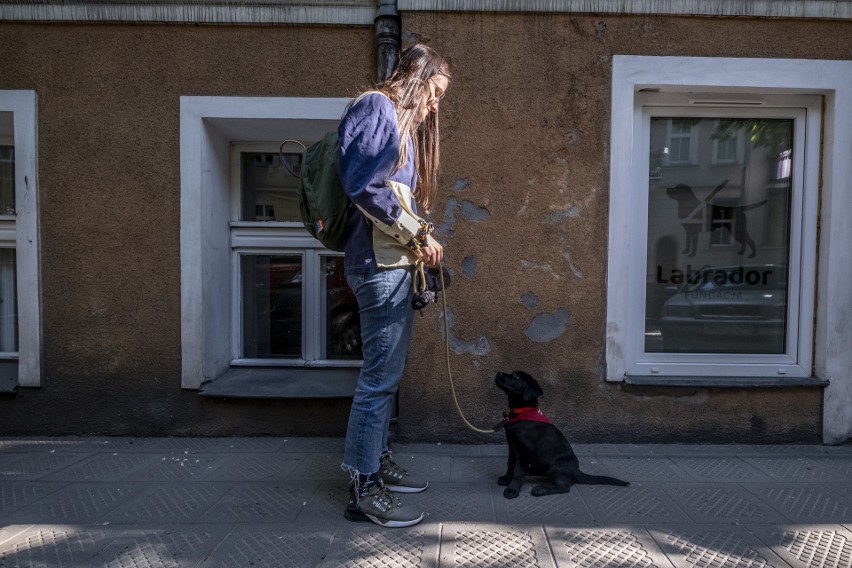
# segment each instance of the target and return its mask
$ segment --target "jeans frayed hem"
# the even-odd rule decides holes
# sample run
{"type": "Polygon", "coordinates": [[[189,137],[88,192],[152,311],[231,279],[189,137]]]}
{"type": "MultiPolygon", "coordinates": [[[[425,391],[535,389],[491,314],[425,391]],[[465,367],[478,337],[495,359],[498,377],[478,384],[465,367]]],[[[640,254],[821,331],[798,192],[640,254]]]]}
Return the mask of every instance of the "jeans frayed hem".
{"type": "MultiPolygon", "coordinates": [[[[362,479],[367,479],[374,475],[378,476],[379,471],[368,474],[363,474],[356,468],[343,463],[340,468],[350,474],[350,483],[354,485],[355,495],[357,501],[360,495],[362,479]]],[[[378,481],[381,481],[379,477],[378,481]]]]}

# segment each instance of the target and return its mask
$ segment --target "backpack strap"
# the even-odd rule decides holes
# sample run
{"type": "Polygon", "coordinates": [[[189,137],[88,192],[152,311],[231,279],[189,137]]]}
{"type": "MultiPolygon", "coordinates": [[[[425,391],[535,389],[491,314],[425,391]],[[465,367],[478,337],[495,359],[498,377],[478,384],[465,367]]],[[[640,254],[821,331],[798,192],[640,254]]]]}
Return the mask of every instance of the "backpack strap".
{"type": "Polygon", "coordinates": [[[300,178],[300,174],[296,173],[289,161],[286,157],[283,151],[284,146],[289,143],[293,143],[298,145],[302,147],[302,153],[304,154],[306,148],[305,144],[297,140],[291,139],[287,139],[282,142],[279,147],[279,161],[289,174],[296,178],[300,178]]]}

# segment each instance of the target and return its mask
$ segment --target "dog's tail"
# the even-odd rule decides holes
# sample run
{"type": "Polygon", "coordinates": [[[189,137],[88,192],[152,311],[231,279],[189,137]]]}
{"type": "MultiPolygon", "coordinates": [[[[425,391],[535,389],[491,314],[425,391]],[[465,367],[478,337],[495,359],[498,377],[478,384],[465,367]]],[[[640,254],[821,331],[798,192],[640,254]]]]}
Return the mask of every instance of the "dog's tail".
{"type": "Polygon", "coordinates": [[[609,485],[622,486],[628,486],[629,482],[612,477],[607,476],[591,475],[580,471],[579,470],[575,476],[576,483],[581,484],[609,485]]]}

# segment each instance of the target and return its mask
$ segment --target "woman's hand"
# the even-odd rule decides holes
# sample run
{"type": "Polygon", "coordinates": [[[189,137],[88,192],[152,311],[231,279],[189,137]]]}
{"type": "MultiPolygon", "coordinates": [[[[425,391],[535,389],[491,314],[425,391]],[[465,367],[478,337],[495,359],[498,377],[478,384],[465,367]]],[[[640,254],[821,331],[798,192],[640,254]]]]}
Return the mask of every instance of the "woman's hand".
{"type": "Polygon", "coordinates": [[[443,246],[434,239],[430,236],[427,236],[426,242],[421,248],[422,256],[428,267],[435,267],[441,264],[443,256],[443,246]]]}

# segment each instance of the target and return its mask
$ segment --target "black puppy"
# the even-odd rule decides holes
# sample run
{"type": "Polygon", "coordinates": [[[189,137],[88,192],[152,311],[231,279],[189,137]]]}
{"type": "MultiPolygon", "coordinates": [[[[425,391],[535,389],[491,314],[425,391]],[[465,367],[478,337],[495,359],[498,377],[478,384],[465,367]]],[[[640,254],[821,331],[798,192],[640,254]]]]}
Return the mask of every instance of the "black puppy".
{"type": "Polygon", "coordinates": [[[578,458],[563,435],[538,408],[538,397],[542,396],[543,392],[538,382],[525,372],[516,371],[510,374],[497,372],[495,379],[496,385],[507,394],[510,411],[504,414],[504,423],[509,450],[507,473],[498,479],[498,484],[506,487],[503,494],[508,500],[517,497],[526,475],[547,477],[545,482],[532,488],[531,495],[538,496],[568,492],[574,483],[628,486],[628,482],[611,477],[590,475],[580,471],[578,458]]]}

